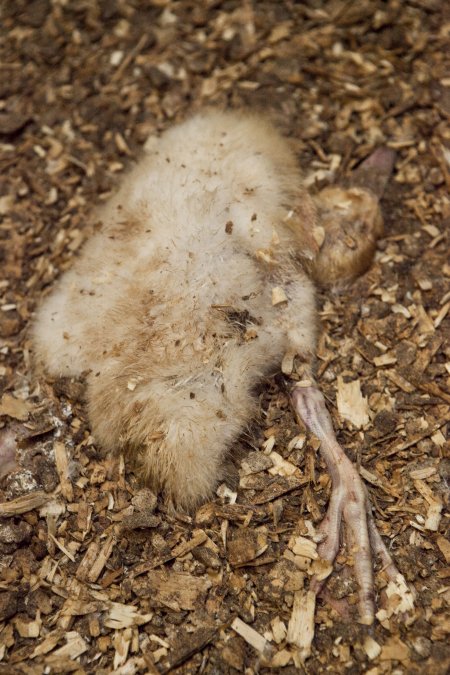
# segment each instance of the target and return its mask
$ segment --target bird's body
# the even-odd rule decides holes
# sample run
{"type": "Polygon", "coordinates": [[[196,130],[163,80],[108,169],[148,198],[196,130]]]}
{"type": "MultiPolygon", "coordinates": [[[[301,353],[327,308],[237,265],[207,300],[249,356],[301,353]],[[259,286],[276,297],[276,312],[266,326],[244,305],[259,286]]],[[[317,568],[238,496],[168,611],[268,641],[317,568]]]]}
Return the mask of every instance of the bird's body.
{"type": "Polygon", "coordinates": [[[256,407],[251,389],[264,374],[279,366],[285,352],[298,353],[311,361],[315,346],[316,320],[313,285],[301,267],[301,256],[310,257],[314,244],[311,231],[315,223],[315,209],[310,197],[302,188],[301,175],[287,142],[261,118],[232,113],[207,112],[196,116],[166,133],[129,173],[118,193],[95,215],[100,224],[73,265],[41,307],[33,329],[36,358],[50,374],[76,376],[87,370],[87,397],[92,430],[99,443],[108,450],[121,450],[136,459],[148,483],[163,491],[179,506],[190,507],[211,494],[220,476],[225,452],[252,418],[256,407]]]}
{"type": "MultiPolygon", "coordinates": [[[[334,485],[327,514],[321,525],[320,556],[332,564],[339,549],[341,522],[346,522],[346,540],[355,561],[361,622],[371,623],[374,617],[372,552],[380,556],[386,573],[396,584],[401,578],[377,531],[359,474],[338,444],[322,394],[314,384],[313,365],[316,340],[315,290],[301,262],[307,259],[314,278],[324,282],[352,278],[368,265],[381,229],[378,198],[394,164],[391,151],[377,149],[361,167],[376,177],[376,191],[356,189],[325,191],[318,197],[324,241],[320,254],[315,240],[316,208],[302,185],[302,178],[288,143],[261,118],[232,113],[206,112],[168,131],[128,175],[117,194],[95,215],[99,223],[73,265],[40,308],[34,326],[35,360],[52,376],[76,376],[86,372],[89,418],[96,441],[107,451],[121,450],[137,464],[140,476],[179,507],[191,508],[210,495],[222,476],[224,455],[255,414],[254,385],[270,370],[295,361],[297,373],[306,376],[292,388],[291,398],[295,412],[322,442],[320,448],[334,485]]],[[[10,437],[0,437],[0,456],[11,456],[10,437]]],[[[324,581],[314,576],[310,586],[316,594],[324,581]]]]}

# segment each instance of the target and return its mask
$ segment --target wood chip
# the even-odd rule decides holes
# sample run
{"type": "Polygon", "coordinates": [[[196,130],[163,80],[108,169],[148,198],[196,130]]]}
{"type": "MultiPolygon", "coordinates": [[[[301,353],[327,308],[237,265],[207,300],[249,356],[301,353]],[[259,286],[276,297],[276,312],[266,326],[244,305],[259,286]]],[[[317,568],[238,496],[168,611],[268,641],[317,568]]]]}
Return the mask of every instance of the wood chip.
{"type": "Polygon", "coordinates": [[[427,515],[425,523],[425,528],[432,531],[437,531],[441,520],[441,514],[443,506],[442,500],[434,494],[429,487],[424,481],[418,479],[414,481],[415,487],[428,503],[427,515]]]}
{"type": "Polygon", "coordinates": [[[380,367],[387,365],[392,365],[396,363],[397,361],[397,357],[393,354],[386,353],[378,357],[374,357],[373,361],[375,366],[380,367]]]}
{"type": "Polygon", "coordinates": [[[73,562],[77,561],[76,560],[74,556],[50,531],[48,534],[49,537],[64,554],[65,555],[73,562]]]}
{"type": "Polygon", "coordinates": [[[295,536],[291,538],[289,543],[289,547],[295,555],[300,555],[313,560],[318,558],[317,548],[317,544],[313,541],[302,536],[295,536]]]}
{"type": "Polygon", "coordinates": [[[189,541],[181,543],[172,549],[172,553],[173,557],[181,557],[185,555],[191,551],[195,548],[202,545],[208,538],[207,534],[203,530],[199,530],[194,533],[193,537],[189,541]]]}
{"type": "Polygon", "coordinates": [[[59,659],[67,658],[74,660],[87,651],[88,647],[87,643],[85,641],[77,631],[70,631],[65,634],[66,641],[66,645],[54,651],[51,656],[47,659],[46,663],[50,665],[59,659]]]}
{"type": "Polygon", "coordinates": [[[274,669],[283,668],[289,664],[293,657],[292,653],[287,649],[282,649],[274,654],[270,663],[270,667],[274,669]]]}
{"type": "Polygon", "coordinates": [[[96,582],[103,570],[113,550],[115,543],[115,535],[111,534],[101,548],[97,541],[91,542],[77,570],[76,577],[81,581],[96,582]]]}
{"type": "Polygon", "coordinates": [[[268,487],[263,490],[253,498],[252,503],[258,505],[272,501],[277,498],[308,483],[308,478],[298,478],[295,476],[291,476],[286,478],[282,477],[273,481],[268,487]]]}
{"type": "Polygon", "coordinates": [[[235,567],[244,565],[262,555],[268,549],[267,533],[260,531],[250,530],[246,528],[242,528],[234,535],[233,539],[229,540],[227,545],[228,559],[231,565],[235,567]]]}
{"type": "Polygon", "coordinates": [[[56,442],[54,445],[56,468],[59,476],[61,487],[61,491],[63,495],[69,502],[73,502],[73,488],[69,476],[69,460],[64,442],[56,442]]]}
{"type": "Polygon", "coordinates": [[[360,380],[356,380],[346,383],[340,375],[337,380],[338,387],[336,400],[337,402],[337,407],[341,417],[352,423],[357,428],[361,428],[367,425],[369,421],[369,408],[367,398],[362,396],[360,384],[360,380]]]}
{"type": "Polygon", "coordinates": [[[110,605],[104,620],[103,622],[104,626],[116,630],[127,628],[133,626],[143,625],[149,622],[154,617],[153,613],[141,614],[138,611],[133,605],[126,605],[121,603],[113,602],[110,605]]]}
{"type": "Polygon", "coordinates": [[[15,617],[14,624],[17,631],[22,638],[38,638],[40,634],[42,623],[40,616],[40,612],[41,611],[37,610],[36,617],[35,619],[23,618],[15,617]]]}
{"type": "Polygon", "coordinates": [[[319,248],[321,248],[324,242],[325,238],[325,229],[321,226],[317,226],[315,227],[314,227],[312,232],[314,239],[317,244],[319,248]]]}
{"type": "Polygon", "coordinates": [[[411,612],[414,608],[414,594],[408,586],[405,579],[402,574],[398,574],[396,580],[390,580],[386,588],[387,605],[378,611],[376,615],[380,622],[382,622],[394,615],[411,612]]]}
{"type": "Polygon", "coordinates": [[[296,353],[293,351],[287,351],[283,357],[281,365],[281,369],[282,373],[289,376],[293,373],[296,353]]]}
{"type": "Polygon", "coordinates": [[[269,456],[273,463],[273,466],[269,470],[269,474],[274,475],[291,476],[299,472],[298,468],[293,464],[284,459],[278,452],[272,451],[269,456]]]}
{"type": "Polygon", "coordinates": [[[437,473],[437,468],[433,466],[428,466],[420,469],[416,469],[409,471],[410,478],[414,480],[419,479],[424,480],[437,473]]]}
{"type": "Polygon", "coordinates": [[[311,654],[311,647],[314,636],[314,618],[316,599],[316,594],[309,590],[307,591],[295,591],[293,607],[288,627],[287,638],[287,642],[297,647],[299,657],[302,662],[306,660],[311,654]]]}
{"type": "Polygon", "coordinates": [[[0,503],[0,516],[9,517],[26,513],[35,509],[37,509],[44,505],[50,499],[49,495],[42,491],[34,491],[29,494],[20,496],[15,499],[8,502],[0,503]]]}
{"type": "Polygon", "coordinates": [[[288,298],[283,288],[281,287],[275,287],[273,288],[272,289],[272,304],[273,306],[277,306],[281,304],[285,304],[288,302],[288,298]]]}
{"type": "Polygon", "coordinates": [[[363,645],[364,650],[368,656],[369,660],[373,660],[378,657],[381,652],[381,648],[378,642],[377,642],[370,636],[366,636],[363,645]]]}
{"type": "Polygon", "coordinates": [[[399,637],[393,636],[386,641],[381,650],[379,657],[381,661],[404,661],[409,658],[410,651],[408,647],[399,637]]]}
{"type": "Polygon", "coordinates": [[[287,633],[287,629],[285,623],[281,620],[279,616],[278,616],[271,620],[271,628],[274,640],[276,644],[280,644],[286,637],[287,633]]]}
{"type": "Polygon", "coordinates": [[[50,632],[45,638],[33,651],[30,656],[31,659],[44,655],[54,650],[57,644],[61,641],[65,634],[65,631],[58,629],[50,632]]]}
{"type": "Polygon", "coordinates": [[[434,323],[434,327],[435,329],[439,328],[439,327],[447,315],[449,311],[450,307],[450,302],[447,302],[441,309],[436,317],[435,316],[434,323]]]}
{"type": "Polygon", "coordinates": [[[148,597],[154,606],[166,606],[174,611],[191,610],[198,606],[207,590],[211,587],[211,582],[208,578],[202,577],[196,577],[192,575],[172,572],[166,572],[152,571],[147,579],[135,579],[133,583],[133,592],[139,597],[148,597]]]}
{"type": "Polygon", "coordinates": [[[239,618],[237,617],[231,622],[231,628],[239,635],[260,654],[268,659],[272,650],[271,646],[264,637],[254,629],[239,618]]]}
{"type": "Polygon", "coordinates": [[[27,421],[31,407],[28,402],[14,397],[10,394],[6,393],[2,397],[0,403],[0,416],[4,415],[20,421],[27,421]]]}
{"type": "Polygon", "coordinates": [[[443,555],[445,559],[446,563],[450,563],[450,542],[446,538],[441,535],[438,534],[436,538],[436,543],[439,549],[443,555]]]}
{"type": "Polygon", "coordinates": [[[392,370],[386,370],[385,373],[386,377],[392,381],[398,388],[407,393],[411,393],[414,392],[416,388],[409,382],[397,372],[392,370]]]}

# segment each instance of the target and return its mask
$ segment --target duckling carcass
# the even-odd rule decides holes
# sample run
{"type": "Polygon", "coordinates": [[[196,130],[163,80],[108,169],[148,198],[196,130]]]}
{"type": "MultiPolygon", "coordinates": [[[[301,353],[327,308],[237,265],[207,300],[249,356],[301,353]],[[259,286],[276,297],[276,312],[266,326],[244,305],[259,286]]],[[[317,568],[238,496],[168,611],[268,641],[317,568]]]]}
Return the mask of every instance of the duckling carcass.
{"type": "MultiPolygon", "coordinates": [[[[306,269],[322,279],[327,277],[326,248],[320,257],[316,234],[318,220],[316,204],[302,186],[302,176],[290,146],[263,118],[237,113],[204,112],[167,131],[128,174],[117,194],[96,213],[94,231],[74,264],[40,308],[33,328],[36,361],[52,376],[77,376],[87,371],[87,394],[90,423],[96,439],[106,450],[121,450],[137,464],[144,480],[181,508],[192,508],[210,496],[223,474],[223,457],[257,411],[252,392],[258,380],[287,362],[297,363],[297,381],[292,380],[291,398],[296,412],[321,441],[321,448],[332,477],[333,490],[329,511],[323,525],[321,556],[333,561],[338,549],[341,520],[345,521],[350,545],[360,550],[354,561],[360,589],[361,620],[370,623],[374,617],[371,552],[379,552],[394,574],[395,570],[372,521],[366,495],[358,473],[337,443],[323,397],[314,383],[313,369],[317,330],[314,285],[306,269]]],[[[359,272],[357,247],[352,260],[359,272]]]]}

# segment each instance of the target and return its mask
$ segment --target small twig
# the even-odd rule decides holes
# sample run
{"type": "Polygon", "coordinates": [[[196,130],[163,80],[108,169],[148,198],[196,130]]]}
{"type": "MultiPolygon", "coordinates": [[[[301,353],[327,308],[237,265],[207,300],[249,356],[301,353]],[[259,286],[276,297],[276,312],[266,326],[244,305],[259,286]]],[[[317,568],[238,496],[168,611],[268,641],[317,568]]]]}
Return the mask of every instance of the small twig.
{"type": "Polygon", "coordinates": [[[400,444],[392,446],[378,456],[380,460],[402,451],[416,444],[420,441],[432,435],[443,426],[450,421],[450,412],[448,414],[442,417],[428,429],[416,435],[411,439],[400,444]]]}
{"type": "Polygon", "coordinates": [[[148,40],[148,34],[144,33],[133,49],[129,52],[112,76],[110,81],[117,81],[122,77],[124,72],[137,55],[144,47],[148,40]]]}

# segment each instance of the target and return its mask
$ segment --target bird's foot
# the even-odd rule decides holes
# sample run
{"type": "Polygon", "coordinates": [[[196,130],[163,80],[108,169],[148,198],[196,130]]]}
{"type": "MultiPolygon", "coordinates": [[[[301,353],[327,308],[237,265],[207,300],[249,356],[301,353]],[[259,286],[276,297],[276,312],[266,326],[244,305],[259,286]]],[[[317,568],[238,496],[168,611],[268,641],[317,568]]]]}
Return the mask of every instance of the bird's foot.
{"type": "MultiPolygon", "coordinates": [[[[321,452],[331,476],[332,482],[332,493],[327,513],[318,530],[323,538],[318,548],[319,556],[332,565],[340,548],[340,535],[343,523],[345,527],[345,540],[353,561],[355,576],[359,586],[359,604],[360,622],[369,625],[373,623],[375,610],[373,568],[373,557],[379,555],[384,570],[390,580],[397,581],[399,573],[379,534],[372,516],[367,492],[356,468],[348,458],[336,439],[330,416],[326,408],[324,398],[320,391],[309,382],[304,386],[299,382],[294,388],[291,395],[295,411],[307,426],[321,441],[321,452]]],[[[314,577],[312,581],[312,590],[317,594],[322,588],[324,581],[314,577]]]]}

